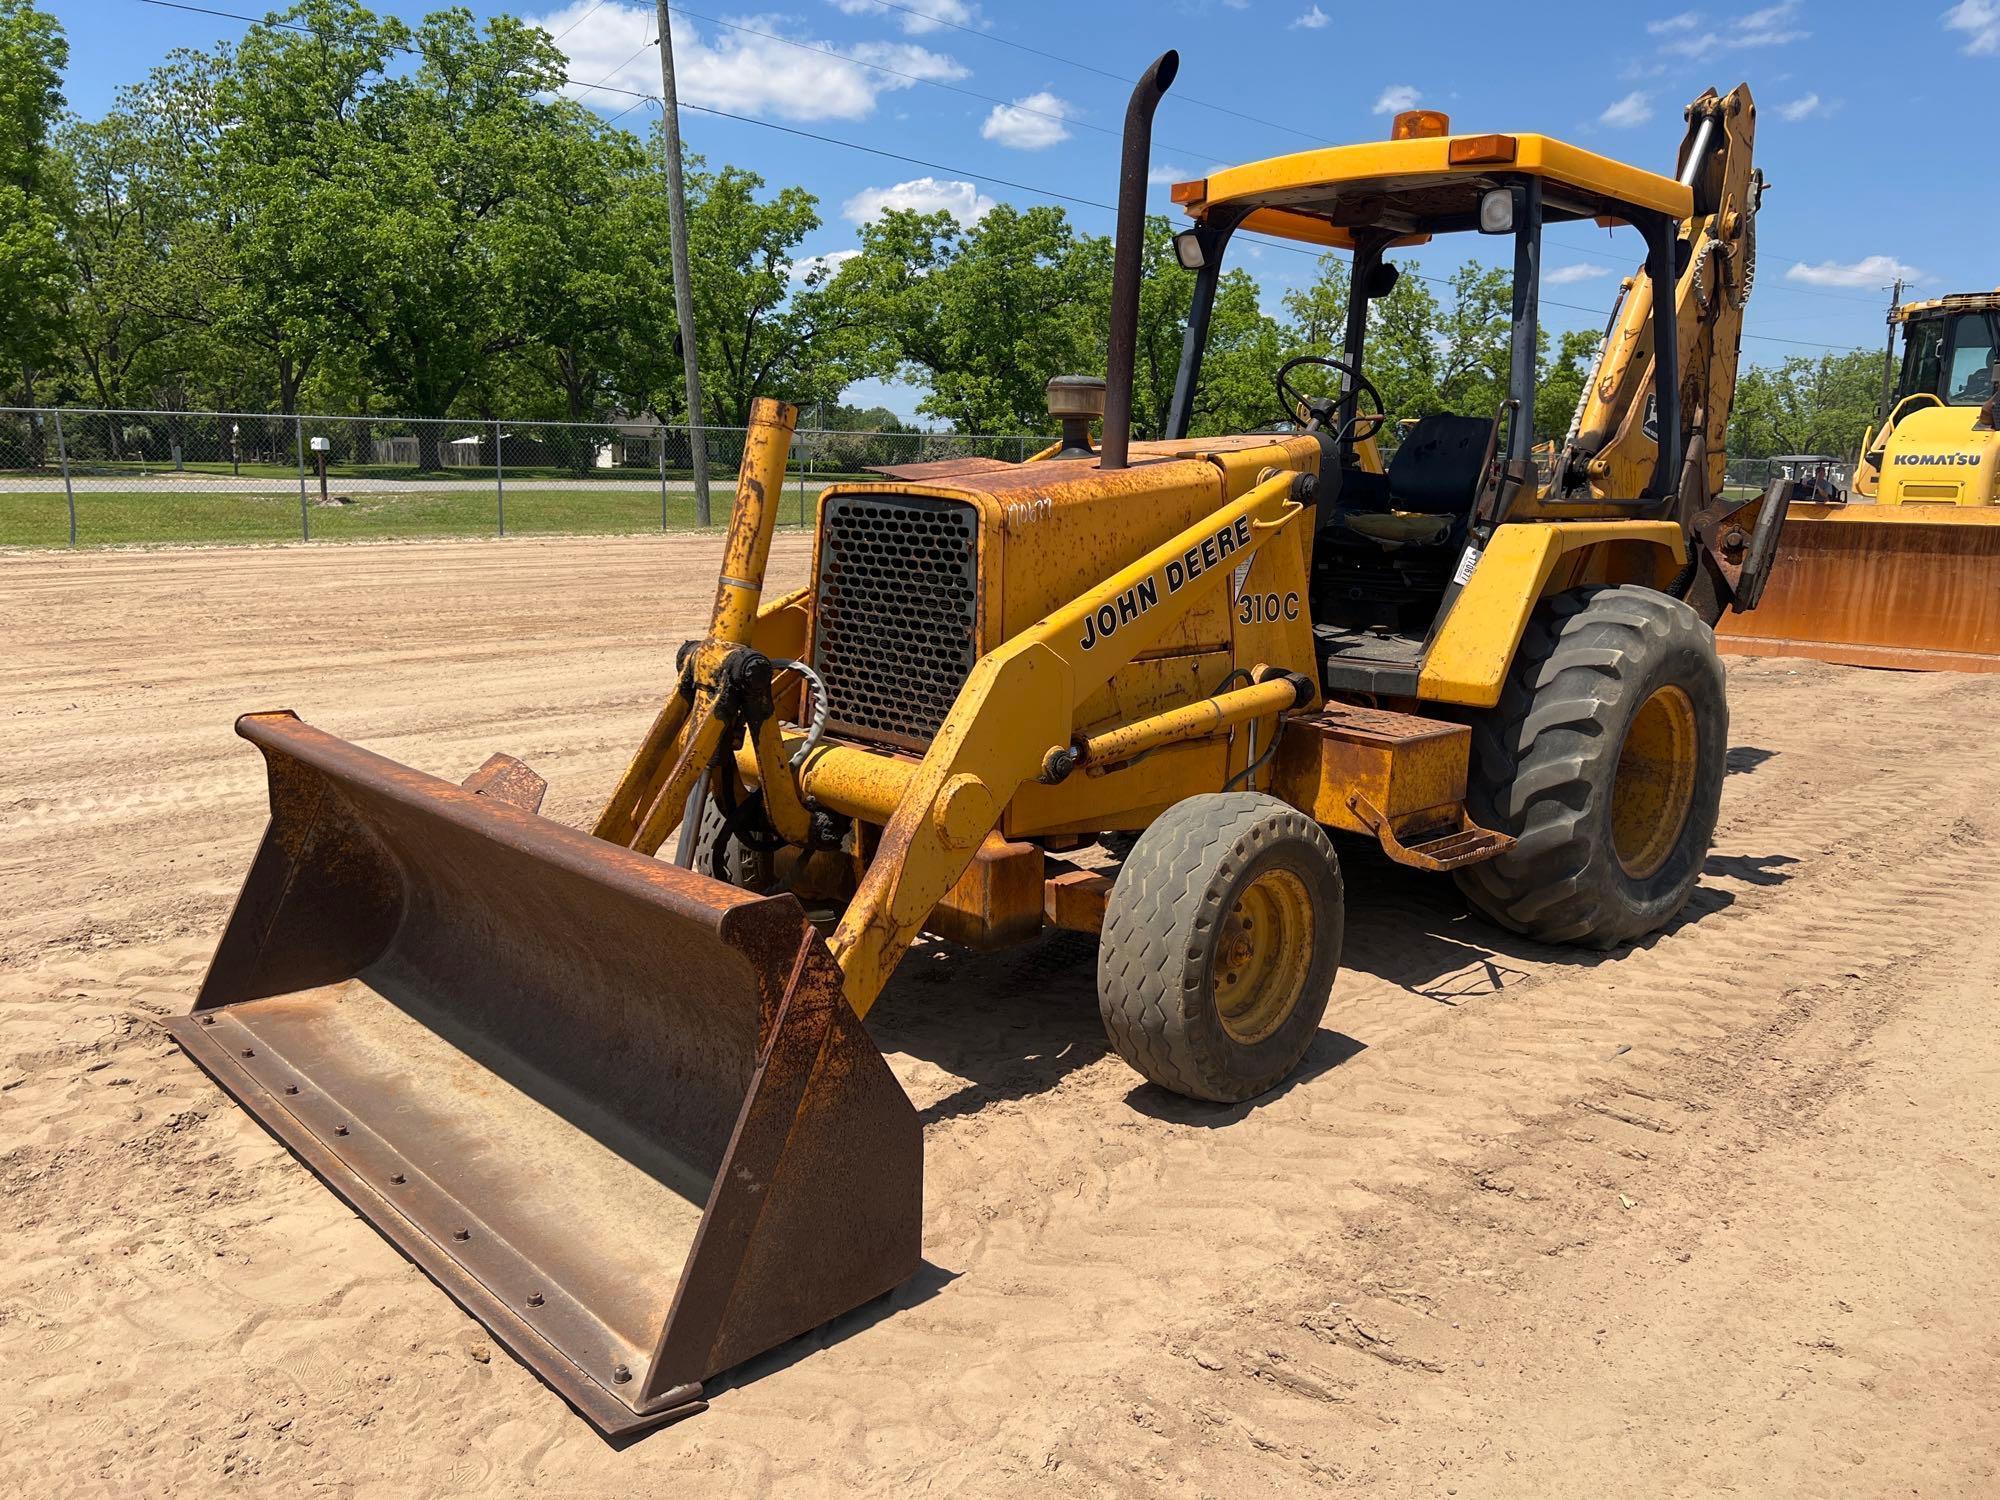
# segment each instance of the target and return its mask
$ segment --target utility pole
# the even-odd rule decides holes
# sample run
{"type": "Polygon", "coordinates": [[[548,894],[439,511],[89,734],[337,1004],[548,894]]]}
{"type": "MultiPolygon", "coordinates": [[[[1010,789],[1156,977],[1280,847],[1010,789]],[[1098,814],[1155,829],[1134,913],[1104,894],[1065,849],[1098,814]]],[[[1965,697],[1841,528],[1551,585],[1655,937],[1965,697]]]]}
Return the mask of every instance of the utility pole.
{"type": "Polygon", "coordinates": [[[712,524],[690,273],[682,155],[668,0],[655,0],[662,83],[662,135],[669,194],[671,268],[675,294],[678,335],[684,369],[696,517],[700,526],[712,524]]]}
{"type": "Polygon", "coordinates": [[[1904,280],[1898,276],[1891,289],[1891,300],[1886,320],[1888,327],[1882,371],[1882,380],[1877,423],[1887,421],[1893,389],[1893,357],[1896,327],[1901,295],[1904,288],[1904,280]]]}

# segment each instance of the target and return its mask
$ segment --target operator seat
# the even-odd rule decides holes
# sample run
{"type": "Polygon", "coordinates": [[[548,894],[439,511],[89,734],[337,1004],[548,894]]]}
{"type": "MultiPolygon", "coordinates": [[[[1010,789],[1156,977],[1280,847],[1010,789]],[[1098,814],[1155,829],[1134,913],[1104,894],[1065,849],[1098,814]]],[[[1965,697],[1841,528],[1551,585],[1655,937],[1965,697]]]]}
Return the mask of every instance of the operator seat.
{"type": "Polygon", "coordinates": [[[1491,419],[1436,412],[1416,421],[1394,454],[1384,476],[1352,471],[1344,473],[1339,502],[1326,521],[1378,541],[1402,544],[1445,540],[1456,521],[1469,515],[1477,493],[1481,468],[1495,426],[1491,419]]]}
{"type": "Polygon", "coordinates": [[[1439,412],[1416,421],[1382,475],[1342,468],[1335,498],[1321,513],[1313,542],[1311,606],[1315,623],[1339,631],[1388,629],[1420,642],[1449,583],[1457,552],[1466,537],[1481,478],[1481,465],[1495,426],[1491,420],[1439,412]]]}

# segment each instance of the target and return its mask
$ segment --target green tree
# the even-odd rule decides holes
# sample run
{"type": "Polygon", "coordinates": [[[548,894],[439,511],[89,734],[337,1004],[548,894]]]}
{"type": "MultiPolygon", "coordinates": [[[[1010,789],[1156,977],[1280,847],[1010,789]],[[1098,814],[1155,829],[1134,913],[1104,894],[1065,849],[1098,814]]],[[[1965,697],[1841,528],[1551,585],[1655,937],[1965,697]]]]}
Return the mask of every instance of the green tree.
{"type": "Polygon", "coordinates": [[[1731,458],[1760,458],[1782,453],[1820,453],[1853,459],[1866,428],[1875,419],[1880,377],[1880,355],[1872,351],[1788,357],[1779,367],[1757,366],[1743,372],[1738,382],[1731,414],[1729,449],[1731,458]]]}
{"type": "Polygon", "coordinates": [[[61,226],[70,266],[60,300],[63,348],[84,391],[100,406],[140,405],[148,383],[146,376],[162,368],[160,345],[178,332],[178,325],[159,311],[157,281],[170,249],[164,215],[149,178],[149,150],[136,120],[116,109],[99,122],[68,121],[57,136],[57,154],[62,168],[61,226]]]}
{"type": "Polygon", "coordinates": [[[1441,410],[1484,417],[1495,413],[1508,392],[1512,337],[1512,276],[1509,270],[1466,261],[1450,276],[1448,300],[1443,301],[1436,332],[1442,350],[1435,389],[1441,410]]]}
{"type": "Polygon", "coordinates": [[[36,366],[52,352],[67,270],[55,214],[49,199],[48,144],[52,125],[62,106],[61,77],[68,58],[67,43],[56,19],[26,0],[0,0],[0,367],[20,376],[25,394],[32,401],[36,366]]]}
{"type": "MultiPolygon", "coordinates": [[[[1598,330],[1572,330],[1561,333],[1554,359],[1543,358],[1538,376],[1535,427],[1536,437],[1560,443],[1566,434],[1593,368],[1602,337],[1598,330]]],[[[1544,356],[1548,341],[1544,330],[1544,356]]]]}
{"type": "MultiPolygon", "coordinates": [[[[847,261],[800,261],[797,247],[820,226],[817,200],[802,188],[788,187],[765,199],[763,178],[730,165],[711,173],[694,157],[687,171],[690,263],[704,401],[709,419],[723,425],[745,426],[753,400],[762,394],[804,404],[833,399],[871,364],[875,302],[868,289],[869,269],[847,261]]],[[[672,410],[675,381],[659,394],[658,407],[672,410]]]]}
{"type": "MultiPolygon", "coordinates": [[[[919,377],[929,388],[919,407],[967,432],[1047,432],[1046,383],[1057,374],[1100,374],[1105,368],[1115,248],[1109,237],[1078,234],[1059,207],[1018,210],[1002,205],[968,230],[944,214],[889,213],[863,229],[863,254],[850,267],[884,334],[872,349],[873,373],[919,377]]],[[[1277,326],[1259,307],[1256,284],[1246,271],[1225,272],[1212,314],[1203,373],[1190,413],[1193,432],[1240,430],[1270,421],[1276,410],[1269,384],[1278,346],[1277,326]]],[[[1193,279],[1174,256],[1170,221],[1158,216],[1146,221],[1134,362],[1133,427],[1141,439],[1164,433],[1185,339],[1193,279]]]]}
{"type": "Polygon", "coordinates": [[[287,25],[251,28],[216,91],[215,110],[225,129],[215,155],[219,208],[231,251],[234,287],[222,322],[229,331],[257,332],[271,360],[279,411],[292,412],[316,361],[348,355],[358,374],[381,299],[373,294],[379,269],[369,258],[381,239],[380,220],[398,210],[375,194],[381,145],[369,123],[372,86],[410,42],[409,28],[349,0],[309,0],[274,18],[287,25]]]}
{"type": "Polygon", "coordinates": [[[1217,289],[1199,383],[1192,404],[1190,431],[1197,434],[1222,434],[1250,431],[1270,424],[1281,414],[1272,376],[1288,354],[1277,322],[1262,310],[1258,285],[1247,270],[1224,270],[1217,289]]]}
{"type": "MultiPolygon", "coordinates": [[[[1440,410],[1465,410],[1452,404],[1445,382],[1457,368],[1446,312],[1413,265],[1403,264],[1394,288],[1385,296],[1371,300],[1361,372],[1381,394],[1385,414],[1396,420],[1419,417],[1440,410]]],[[[1285,294],[1284,304],[1289,320],[1284,333],[1287,353],[1343,357],[1351,271],[1348,260],[1330,254],[1321,259],[1315,281],[1285,294]]],[[[1302,371],[1300,388],[1331,394],[1333,377],[1328,374],[1318,386],[1302,371]]],[[[1456,319],[1461,328],[1472,324],[1469,316],[1456,319]]]]}
{"type": "MultiPolygon", "coordinates": [[[[1407,263],[1391,293],[1371,302],[1363,372],[1381,393],[1385,410],[1394,419],[1408,419],[1440,411],[1488,417],[1497,411],[1509,388],[1512,329],[1510,272],[1468,260],[1449,277],[1442,297],[1407,263]]],[[[1321,260],[1316,280],[1286,294],[1286,346],[1291,352],[1339,355],[1344,344],[1350,273],[1348,260],[1330,255],[1321,260]]],[[[1596,331],[1569,331],[1552,341],[1544,328],[1538,335],[1537,435],[1558,437],[1566,430],[1601,338],[1596,331]]]]}
{"type": "Polygon", "coordinates": [[[518,358],[538,389],[524,393],[507,408],[518,413],[541,409],[540,392],[555,396],[557,406],[550,414],[572,422],[596,421],[617,408],[645,408],[658,390],[679,386],[673,297],[668,267],[665,193],[661,173],[634,136],[602,129],[576,154],[574,171],[549,192],[523,201],[517,222],[521,256],[542,258],[547,273],[526,282],[528,341],[518,358]]]}
{"type": "MultiPolygon", "coordinates": [[[[230,123],[222,154],[233,203],[243,214],[237,237],[248,299],[293,341],[300,362],[322,352],[349,353],[371,391],[413,416],[443,417],[494,373],[495,362],[535,341],[538,317],[563,304],[576,265],[562,243],[551,243],[551,224],[601,181],[604,127],[576,102],[558,97],[565,60],[543,32],[499,15],[479,31],[462,9],[434,12],[413,30],[348,0],[306,0],[280,18],[305,29],[255,28],[246,36],[220,101],[230,123]]],[[[436,465],[437,428],[420,430],[420,463],[436,465]]]]}
{"type": "Polygon", "coordinates": [[[1083,244],[1060,208],[1040,206],[1021,211],[1003,203],[967,229],[943,213],[925,215],[893,209],[862,229],[863,254],[847,265],[874,311],[882,337],[873,347],[875,374],[916,374],[929,385],[919,409],[965,431],[1006,433],[1047,429],[1046,384],[1055,374],[1101,372],[1108,260],[1104,247],[1083,244]]]}

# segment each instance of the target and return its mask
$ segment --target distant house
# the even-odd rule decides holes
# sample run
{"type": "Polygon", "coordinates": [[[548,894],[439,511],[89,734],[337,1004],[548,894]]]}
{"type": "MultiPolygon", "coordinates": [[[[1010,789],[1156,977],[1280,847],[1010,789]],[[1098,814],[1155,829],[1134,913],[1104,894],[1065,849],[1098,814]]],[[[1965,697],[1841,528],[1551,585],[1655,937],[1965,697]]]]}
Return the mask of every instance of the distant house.
{"type": "MultiPolygon", "coordinates": [[[[594,462],[597,468],[652,468],[659,464],[665,429],[655,420],[615,415],[608,425],[612,435],[610,441],[597,446],[594,462]]],[[[680,447],[685,448],[684,438],[680,447]]]]}
{"type": "Polygon", "coordinates": [[[446,441],[439,446],[440,460],[445,467],[490,467],[490,443],[480,433],[446,441]]]}

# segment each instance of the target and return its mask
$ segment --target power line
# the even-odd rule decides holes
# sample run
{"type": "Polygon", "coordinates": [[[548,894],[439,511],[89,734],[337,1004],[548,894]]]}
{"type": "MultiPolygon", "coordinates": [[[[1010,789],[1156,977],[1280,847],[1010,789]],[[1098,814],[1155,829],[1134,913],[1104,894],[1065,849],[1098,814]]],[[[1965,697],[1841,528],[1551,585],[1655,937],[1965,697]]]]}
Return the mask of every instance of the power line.
{"type": "MultiPolygon", "coordinates": [[[[824,134],[682,100],[681,108],[877,157],[1015,190],[1046,199],[1060,201],[1115,214],[1115,205],[986,173],[915,157],[824,134]]],[[[261,20],[235,13],[186,4],[181,0],[140,0],[146,4],[239,20],[254,25],[264,25],[315,34],[311,28],[292,23],[261,20]]],[[[659,96],[602,83],[580,84],[565,78],[565,84],[588,91],[607,92],[629,97],[637,101],[616,117],[621,117],[638,103],[659,102],[659,96]]],[[[1857,347],[1744,333],[1741,338],[1801,347],[1811,347],[1849,353],[1857,347]]],[[[1327,252],[1264,235],[1243,231],[1246,236],[1289,252],[1321,259],[1327,252]]],[[[1561,308],[1601,318],[1608,317],[1611,311],[1542,297],[1541,305],[1561,308]]],[[[1449,279],[1411,271],[1417,279],[1440,285],[1452,285],[1449,279]]],[[[616,76],[653,42],[649,41],[606,77],[616,76]]],[[[877,4],[916,15],[925,14],[888,0],[876,0],[877,4]]],[[[975,35],[985,35],[953,23],[938,21],[943,25],[975,35]]],[[[1023,44],[1008,43],[1028,51],[1038,51],[1023,44]]],[[[1272,124],[1244,116],[1260,124],[1272,124]]],[[[993,37],[995,41],[1006,42],[1004,38],[993,37]]],[[[409,51],[414,49],[403,47],[396,50],[409,51]]],[[[1092,72],[1105,71],[1089,67],[1092,72]]]]}
{"type": "MultiPolygon", "coordinates": [[[[1876,309],[1880,305],[1871,299],[1795,286],[1787,284],[1783,289],[1796,294],[1821,297],[1825,299],[1854,303],[1876,309]]],[[[1601,248],[1588,248],[1553,239],[1546,239],[1545,243],[1564,249],[1576,254],[1595,255],[1603,253],[1601,248]]],[[[1767,250],[1759,250],[1760,254],[1796,265],[1810,267],[1811,263],[1767,250]]]]}
{"type": "Polygon", "coordinates": [[[603,7],[607,0],[596,0],[589,10],[555,36],[552,40],[558,43],[603,7]]]}
{"type": "MultiPolygon", "coordinates": [[[[1239,230],[1236,235],[1250,238],[1275,248],[1320,259],[1331,253],[1253,232],[1239,230]]],[[[1855,352],[1859,347],[1744,333],[1741,338],[1825,349],[1837,352],[1855,352]]],[[[1599,319],[1609,318],[1610,308],[1595,308],[1545,297],[1537,297],[1539,305],[1583,313],[1599,319]]],[[[1418,280],[1441,286],[1453,286],[1451,278],[1437,276],[1406,268],[1403,273],[1418,280]]]]}
{"type": "MultiPolygon", "coordinates": [[[[836,48],[785,36],[738,23],[696,13],[683,6],[676,6],[676,13],[709,24],[833,58],[913,83],[931,87],[1017,112],[1080,128],[1116,138],[1120,131],[1053,111],[1045,110],[961,87],[951,83],[864,60],[836,48]]],[[[1204,149],[1162,141],[1158,143],[1167,149],[1193,155],[1204,155],[1204,149]]]]}
{"type": "MultiPolygon", "coordinates": [[[[1135,84],[1137,79],[1088,64],[1071,57],[1037,48],[1018,41],[957,23],[893,0],[873,0],[880,7],[916,17],[930,24],[959,32],[1127,85],[1135,84]]],[[[1298,136],[1318,144],[1328,144],[1322,135],[1268,120],[1183,93],[1168,96],[1174,101],[1191,104],[1268,128],[1298,136]]]]}
{"type": "Polygon", "coordinates": [[[996,176],[914,157],[822,134],[705,106],[682,101],[681,108],[763,128],[900,162],[1010,188],[1040,197],[1063,201],[1115,213],[1115,206],[1097,201],[996,176]]]}
{"type": "MultiPolygon", "coordinates": [[[[655,45],[655,39],[649,35],[646,41],[627,58],[606,75],[606,80],[619,74],[648,49],[655,45]]],[[[590,85],[576,85],[571,81],[572,86],[581,87],[587,91],[602,89],[613,92],[627,92],[618,90],[607,89],[606,82],[590,85]]],[[[625,111],[620,111],[621,115],[629,111],[631,106],[625,111]]]]}
{"type": "MultiPolygon", "coordinates": [[[[143,4],[229,19],[269,29],[282,29],[309,36],[320,37],[326,34],[306,25],[184,3],[180,0],[138,0],[143,4]]],[[[658,102],[658,95],[614,86],[607,83],[583,84],[566,76],[562,81],[563,86],[616,94],[642,101],[658,102]]],[[[416,55],[419,49],[409,44],[399,44],[389,49],[392,53],[416,55]]],[[[640,54],[636,52],[608,76],[614,76],[640,54]]],[[[654,44],[650,39],[645,45],[650,46],[654,44]]]]}

